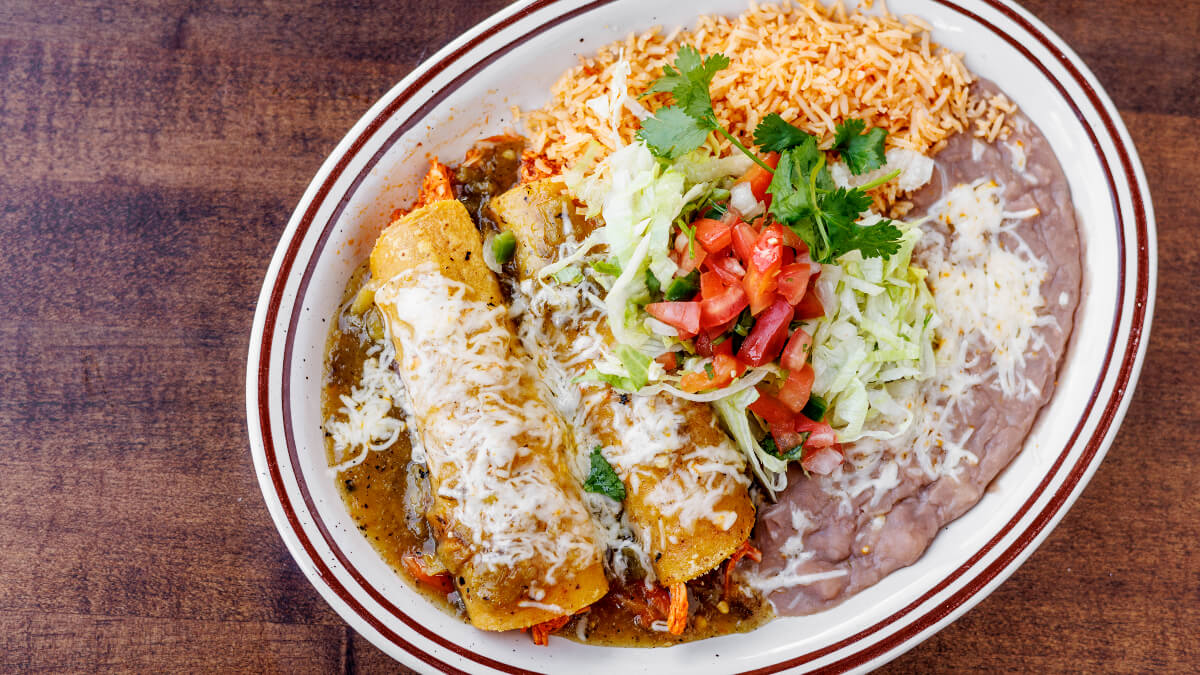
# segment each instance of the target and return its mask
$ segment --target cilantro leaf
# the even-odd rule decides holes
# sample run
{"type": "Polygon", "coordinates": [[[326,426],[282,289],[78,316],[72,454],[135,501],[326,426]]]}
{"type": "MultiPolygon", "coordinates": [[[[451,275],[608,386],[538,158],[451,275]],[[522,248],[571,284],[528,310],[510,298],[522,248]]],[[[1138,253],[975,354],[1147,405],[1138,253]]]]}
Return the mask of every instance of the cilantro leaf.
{"type": "Polygon", "coordinates": [[[774,456],[778,456],[778,448],[773,438],[769,434],[758,441],[760,449],[761,448],[769,454],[774,456]]]}
{"type": "Polygon", "coordinates": [[[647,93],[668,92],[674,96],[676,105],[689,116],[696,118],[712,117],[715,125],[715,119],[709,89],[713,76],[719,71],[727,67],[731,61],[721,53],[703,57],[697,49],[689,44],[679,48],[673,68],[669,65],[663,67],[664,74],[654,82],[647,93]]]}
{"type": "Polygon", "coordinates": [[[858,175],[882,167],[886,161],[884,146],[887,131],[879,126],[864,133],[865,123],[859,119],[849,119],[837,126],[833,148],[842,156],[852,174],[858,175]]]}
{"type": "Polygon", "coordinates": [[[583,485],[585,491],[601,494],[621,503],[626,497],[626,490],[624,485],[609,462],[604,457],[601,451],[601,446],[597,445],[592,450],[590,454],[590,467],[589,474],[583,485]]]}
{"type": "Polygon", "coordinates": [[[660,109],[651,117],[644,120],[637,135],[656,156],[667,159],[676,159],[701,146],[711,130],[721,130],[713,111],[709,87],[714,74],[729,65],[729,59],[720,53],[704,57],[691,45],[683,45],[677,54],[674,67],[667,65],[663,67],[663,75],[654,82],[647,93],[670,92],[675,100],[675,105],[660,109]]]}
{"type": "Polygon", "coordinates": [[[769,213],[780,222],[791,227],[807,244],[815,261],[823,261],[828,257],[829,245],[819,226],[819,209],[815,183],[812,176],[814,169],[819,173],[823,168],[824,157],[817,148],[815,139],[810,138],[799,146],[783,151],[767,191],[772,197],[769,213]]]}
{"type": "Polygon", "coordinates": [[[869,208],[872,198],[860,189],[836,187],[829,176],[823,153],[817,148],[815,139],[811,138],[797,146],[783,151],[768,190],[772,197],[770,212],[778,221],[790,227],[807,245],[814,261],[827,263],[852,250],[861,250],[864,257],[887,257],[899,249],[900,230],[886,220],[869,226],[859,226],[856,222],[860,214],[869,208]]]}
{"type": "Polygon", "coordinates": [[[823,204],[823,210],[835,215],[850,219],[852,221],[857,219],[860,214],[869,209],[872,203],[872,198],[860,189],[837,187],[827,194],[823,204]]]}
{"type": "Polygon", "coordinates": [[[662,92],[670,92],[675,100],[675,105],[659,109],[654,116],[644,119],[637,135],[657,157],[668,159],[676,159],[697,148],[707,139],[708,132],[716,131],[727,139],[737,148],[766,170],[772,169],[719,123],[714,112],[709,88],[714,75],[729,65],[730,59],[719,53],[704,57],[695,47],[684,45],[677,54],[674,65],[663,66],[663,75],[656,79],[645,95],[662,92]]]}
{"type": "Polygon", "coordinates": [[[657,296],[661,290],[661,285],[659,281],[652,271],[647,268],[644,275],[644,280],[647,290],[651,297],[657,296]]]}
{"type": "Polygon", "coordinates": [[[810,135],[786,121],[777,113],[771,113],[758,124],[754,132],[754,141],[761,152],[780,152],[800,145],[808,139],[813,139],[810,135]]]}
{"type": "Polygon", "coordinates": [[[865,131],[866,127],[864,120],[855,118],[851,118],[835,126],[835,134],[834,145],[835,149],[842,147],[852,138],[861,134],[865,131]]]}
{"type": "Polygon", "coordinates": [[[644,119],[636,137],[645,143],[655,156],[665,159],[674,160],[701,146],[707,138],[711,128],[690,116],[679,107],[669,106],[658,110],[654,116],[644,119]]]}
{"type": "Polygon", "coordinates": [[[864,258],[879,257],[886,257],[897,251],[902,234],[899,229],[886,219],[867,226],[859,225],[852,220],[831,219],[831,237],[836,243],[832,257],[836,258],[853,250],[860,250],[864,258]]]}
{"type": "Polygon", "coordinates": [[[828,404],[825,399],[815,394],[811,394],[809,399],[802,411],[802,414],[809,419],[819,422],[823,419],[824,415],[828,408],[828,404]]]}

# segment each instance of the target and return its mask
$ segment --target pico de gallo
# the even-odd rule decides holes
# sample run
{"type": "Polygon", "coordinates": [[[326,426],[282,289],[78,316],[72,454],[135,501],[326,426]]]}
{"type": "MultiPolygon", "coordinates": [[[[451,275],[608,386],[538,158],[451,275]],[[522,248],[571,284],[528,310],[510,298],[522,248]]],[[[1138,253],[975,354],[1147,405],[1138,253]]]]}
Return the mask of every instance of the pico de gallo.
{"type": "Polygon", "coordinates": [[[710,108],[706,82],[723,62],[686,48],[655,88],[687,101],[644,118],[636,141],[618,147],[598,162],[588,156],[561,176],[582,215],[599,225],[538,274],[564,284],[594,283],[601,288],[585,294],[602,305],[615,345],[581,380],[604,382],[618,389],[643,394],[665,393],[712,404],[764,489],[772,496],[787,485],[788,464],[796,460],[808,474],[836,474],[845,459],[842,445],[863,438],[895,438],[911,420],[889,429],[874,420],[905,418],[895,387],[903,382],[933,375],[932,334],[938,322],[923,271],[909,263],[921,228],[872,214],[867,191],[900,175],[886,163],[885,132],[852,118],[837,126],[835,138],[820,140],[771,113],[754,132],[755,153],[719,126],[710,108]],[[725,136],[740,153],[719,156],[712,131],[725,136]],[[839,161],[855,183],[835,183],[829,166],[839,161]]]}
{"type": "MultiPolygon", "coordinates": [[[[645,304],[645,311],[655,319],[677,330],[680,340],[691,340],[691,351],[706,359],[698,369],[681,373],[678,388],[691,394],[727,388],[750,368],[776,363],[783,368],[773,380],[756,385],[757,399],[747,407],[770,431],[760,443],[767,452],[785,460],[799,459],[806,472],[828,474],[842,462],[843,454],[831,426],[822,420],[827,406],[821,398],[812,399],[813,367],[808,361],[813,339],[798,322],[823,316],[825,311],[812,283],[820,273],[820,265],[812,261],[807,247],[795,232],[763,215],[746,218],[728,203],[718,204],[704,216],[676,228],[672,258],[679,267],[663,301],[645,304]]],[[[772,175],[755,164],[730,192],[748,191],[757,204],[770,202],[767,191],[772,175]]],[[[680,363],[674,352],[659,361],[667,372],[678,371],[680,363]]],[[[774,152],[765,161],[774,168],[779,159],[774,152]]]]}

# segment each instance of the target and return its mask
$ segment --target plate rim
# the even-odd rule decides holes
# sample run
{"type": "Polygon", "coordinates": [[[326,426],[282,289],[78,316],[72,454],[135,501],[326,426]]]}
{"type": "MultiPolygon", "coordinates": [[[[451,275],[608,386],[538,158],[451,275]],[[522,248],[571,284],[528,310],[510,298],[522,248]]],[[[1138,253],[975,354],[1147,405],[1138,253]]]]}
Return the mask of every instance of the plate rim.
{"type": "MultiPolygon", "coordinates": [[[[1118,232],[1119,281],[1116,308],[1102,369],[1085,411],[1065,447],[1073,448],[1090,420],[1097,421],[1078,460],[1038,514],[992,562],[980,570],[970,570],[1007,536],[1037,503],[1069,453],[1061,452],[1039,485],[1007,524],[961,567],[904,608],[853,635],[810,652],[751,672],[763,673],[801,666],[836,652],[903,619],[962,576],[970,574],[964,586],[881,639],[822,667],[837,670],[861,668],[895,658],[981,601],[1028,557],[1061,519],[1098,466],[1124,416],[1137,380],[1149,337],[1157,272],[1156,240],[1152,205],[1141,164],[1119,114],[1089,69],[1061,39],[1027,11],[1002,0],[975,0],[996,10],[1041,42],[1084,92],[1091,107],[1100,118],[1122,171],[1114,173],[1100,139],[1057,77],[1014,37],[954,0],[926,0],[950,8],[1005,39],[1041,70],[1077,114],[1107,174],[1118,232]],[[1131,308],[1126,290],[1127,230],[1118,182],[1128,190],[1134,222],[1135,285],[1131,308]],[[1110,379],[1118,346],[1123,348],[1116,378],[1097,418],[1096,406],[1110,379]],[[1117,343],[1127,318],[1129,333],[1123,346],[1117,343]]],[[[282,235],[263,283],[253,325],[247,365],[247,425],[259,483],[277,529],[305,574],[340,615],[393,657],[397,646],[408,656],[421,660],[408,664],[466,673],[393,632],[347,590],[312,545],[290,500],[275,448],[271,386],[282,377],[284,402],[289,400],[291,338],[287,338],[282,366],[277,374],[272,366],[280,306],[295,275],[294,265],[318,213],[347,168],[359,158],[359,152],[402,105],[412,99],[424,102],[409,118],[421,119],[423,112],[504,51],[469,66],[431,96],[421,91],[465,54],[524,19],[559,4],[560,9],[532,27],[535,34],[616,0],[597,0],[572,6],[572,0],[529,0],[501,10],[440,49],[370,107],[335,148],[307,188],[282,235]]],[[[505,672],[532,672],[470,652],[433,634],[393,607],[391,613],[450,653],[439,655],[505,672]]],[[[350,194],[382,154],[409,129],[402,123],[367,163],[345,193],[350,194]]],[[[281,405],[286,446],[292,472],[298,463],[289,405],[281,405]]],[[[323,523],[313,518],[328,547],[369,595],[370,588],[339,553],[323,523]]],[[[343,196],[315,246],[320,250],[348,197],[343,196]]],[[[296,300],[285,335],[294,335],[301,303],[296,300]]],[[[299,300],[311,273],[312,255],[297,293],[299,300]]],[[[301,492],[310,514],[317,513],[306,490],[301,492]]],[[[303,487],[304,477],[297,472],[292,477],[303,487]]]]}

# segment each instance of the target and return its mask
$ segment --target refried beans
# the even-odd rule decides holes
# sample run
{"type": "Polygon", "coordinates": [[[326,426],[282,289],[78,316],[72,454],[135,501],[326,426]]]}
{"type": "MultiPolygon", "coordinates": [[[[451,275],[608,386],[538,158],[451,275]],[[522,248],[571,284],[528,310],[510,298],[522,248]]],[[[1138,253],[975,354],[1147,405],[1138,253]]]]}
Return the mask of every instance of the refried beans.
{"type": "MultiPolygon", "coordinates": [[[[1003,350],[969,333],[962,339],[967,356],[961,377],[975,382],[969,394],[929,414],[940,415],[944,437],[963,440],[952,470],[929,471],[918,463],[909,435],[883,444],[875,460],[859,470],[868,487],[852,495],[836,476],[806,476],[797,465],[790,468],[789,487],[774,504],[762,507],[754,542],[763,552],[763,561],[747,575],[782,615],[805,615],[834,606],[897,569],[915,563],[940,529],[978,502],[990,482],[1017,455],[1038,413],[1053,393],[1057,371],[1068,342],[1080,293],[1081,267],[1080,241],[1066,178],[1045,137],[1027,117],[1018,113],[1010,118],[1013,133],[990,144],[966,134],[956,135],[936,157],[932,181],[914,195],[911,217],[931,216],[922,226],[926,232],[913,261],[922,267],[948,253],[957,235],[942,216],[946,198],[956,187],[987,184],[1001,200],[1006,225],[994,235],[1004,249],[1029,257],[1044,271],[1030,349],[1016,360],[1014,376],[1021,382],[1020,392],[1004,393],[995,364],[1003,350]]],[[[916,399],[934,401],[938,377],[921,384],[916,399]]],[[[987,98],[998,91],[988,82],[978,82],[976,94],[987,98]]],[[[937,461],[949,461],[949,451],[937,455],[937,461]]],[[[854,458],[854,446],[846,447],[847,457],[854,458]]],[[[938,280],[931,275],[929,282],[936,292],[938,280]]]]}

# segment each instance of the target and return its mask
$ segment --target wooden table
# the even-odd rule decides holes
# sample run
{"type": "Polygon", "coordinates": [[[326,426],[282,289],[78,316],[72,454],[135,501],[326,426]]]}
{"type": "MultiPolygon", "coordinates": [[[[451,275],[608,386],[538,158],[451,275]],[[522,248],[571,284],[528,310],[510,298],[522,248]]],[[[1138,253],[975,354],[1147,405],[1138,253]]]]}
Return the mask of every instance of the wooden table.
{"type": "MultiPolygon", "coordinates": [[[[4,312],[0,345],[0,671],[395,671],[396,665],[353,631],[319,598],[288,555],[265,510],[252,469],[244,418],[244,368],[251,318],[267,262],[292,209],[323,159],[366,108],[427,55],[501,6],[504,1],[266,3],[181,1],[133,2],[6,0],[0,7],[0,297],[4,312]]],[[[887,668],[890,672],[1025,671],[1194,671],[1200,668],[1200,443],[1200,388],[1183,378],[1199,356],[1200,313],[1191,297],[1200,273],[1198,195],[1200,184],[1200,4],[1192,1],[1037,0],[1029,6],[1082,55],[1115,100],[1141,151],[1156,204],[1160,250],[1157,315],[1139,387],[1115,446],[1074,508],[1026,565],[977,608],[887,668]]]]}

